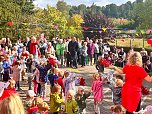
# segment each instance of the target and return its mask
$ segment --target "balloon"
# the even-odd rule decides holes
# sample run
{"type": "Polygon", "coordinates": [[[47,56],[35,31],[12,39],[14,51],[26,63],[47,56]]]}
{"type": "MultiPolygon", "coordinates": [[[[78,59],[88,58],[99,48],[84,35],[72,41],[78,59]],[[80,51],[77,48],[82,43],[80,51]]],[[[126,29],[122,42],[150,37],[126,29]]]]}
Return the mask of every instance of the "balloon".
{"type": "Polygon", "coordinates": [[[148,39],[147,42],[148,44],[152,44],[152,39],[148,39]]]}

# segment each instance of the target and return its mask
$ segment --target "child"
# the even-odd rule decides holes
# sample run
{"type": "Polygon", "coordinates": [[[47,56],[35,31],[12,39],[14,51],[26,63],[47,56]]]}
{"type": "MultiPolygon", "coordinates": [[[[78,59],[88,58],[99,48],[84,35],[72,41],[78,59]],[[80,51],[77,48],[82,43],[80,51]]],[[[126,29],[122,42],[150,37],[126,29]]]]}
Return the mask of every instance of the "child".
{"type": "Polygon", "coordinates": [[[114,109],[113,108],[113,113],[111,114],[124,114],[123,111],[123,109],[121,105],[117,105],[113,107],[114,109]]]}
{"type": "Polygon", "coordinates": [[[14,79],[16,83],[15,86],[17,90],[21,90],[20,87],[20,81],[22,80],[21,77],[21,69],[19,65],[20,64],[19,61],[18,62],[17,60],[12,68],[13,74],[12,72],[13,81],[14,79]]]}
{"type": "Polygon", "coordinates": [[[4,70],[3,65],[3,60],[4,58],[1,54],[0,57],[0,81],[2,81],[2,78],[4,70]]]}
{"type": "Polygon", "coordinates": [[[63,101],[65,100],[61,98],[61,86],[57,85],[54,85],[51,90],[50,101],[50,112],[53,114],[58,114],[58,113],[61,109],[61,103],[65,102],[63,101]]]}
{"type": "Polygon", "coordinates": [[[68,90],[66,98],[67,100],[65,103],[65,112],[68,114],[77,114],[78,109],[78,105],[74,98],[75,92],[72,90],[68,90]]]}
{"type": "Polygon", "coordinates": [[[20,63],[21,69],[21,73],[22,79],[24,82],[25,78],[26,68],[26,62],[24,57],[22,55],[21,58],[20,63]]]}
{"type": "Polygon", "coordinates": [[[34,55],[30,54],[28,59],[27,60],[26,65],[27,67],[27,71],[28,73],[32,73],[32,65],[34,58],[33,60],[33,56],[34,55]]]}
{"type": "Polygon", "coordinates": [[[83,88],[81,86],[80,88],[79,86],[78,91],[75,97],[76,97],[76,101],[77,101],[79,107],[78,114],[84,114],[87,112],[85,111],[86,105],[86,100],[90,95],[90,91],[89,93],[85,93],[83,88]]]}
{"type": "Polygon", "coordinates": [[[110,87],[111,91],[112,89],[113,95],[113,101],[114,105],[121,105],[121,92],[123,84],[123,81],[121,79],[117,79],[116,78],[115,83],[114,85],[110,83],[111,84],[110,87]]]}
{"type": "Polygon", "coordinates": [[[34,84],[34,90],[35,94],[40,94],[40,89],[41,89],[39,85],[40,84],[39,77],[40,74],[38,69],[36,68],[34,72],[33,82],[34,84]],[[38,88],[38,86],[39,86],[39,87],[38,88]]]}
{"type": "Polygon", "coordinates": [[[35,113],[38,114],[48,114],[49,107],[47,103],[45,102],[44,102],[38,105],[38,107],[39,113],[35,113]]]}
{"type": "Polygon", "coordinates": [[[33,114],[38,112],[38,107],[43,103],[43,99],[40,97],[38,97],[34,99],[31,106],[28,110],[28,114],[33,114]]]}
{"type": "Polygon", "coordinates": [[[65,71],[64,76],[63,82],[65,89],[65,97],[67,94],[68,90],[74,90],[75,94],[76,92],[76,88],[75,83],[76,79],[75,78],[75,74],[70,73],[69,71],[65,71]]]}
{"type": "Polygon", "coordinates": [[[29,90],[32,90],[32,84],[33,70],[32,66],[33,62],[33,56],[34,55],[30,54],[28,59],[27,60],[26,64],[28,76],[28,80],[29,90]]]}
{"type": "Polygon", "coordinates": [[[64,90],[64,86],[63,82],[64,72],[63,71],[59,71],[58,76],[58,78],[57,82],[61,87],[61,93],[62,95],[62,91],[63,93],[65,89],[64,90]]]}
{"type": "Polygon", "coordinates": [[[11,62],[8,55],[5,55],[4,57],[3,64],[4,72],[3,77],[3,81],[7,82],[10,78],[9,76],[10,72],[11,62]]]}
{"type": "Polygon", "coordinates": [[[50,82],[51,87],[49,88],[52,88],[53,87],[55,83],[57,83],[58,78],[58,74],[59,70],[58,68],[54,68],[53,66],[52,70],[48,73],[48,78],[50,82]]]}
{"type": "Polygon", "coordinates": [[[103,73],[104,71],[104,66],[105,65],[101,64],[102,58],[103,57],[99,56],[97,61],[96,64],[96,68],[98,71],[98,73],[103,73]]]}
{"type": "Polygon", "coordinates": [[[41,94],[45,100],[46,96],[46,89],[48,78],[48,74],[47,76],[48,70],[52,67],[45,62],[43,62],[40,66],[36,61],[35,63],[35,67],[39,70],[40,74],[39,78],[41,87],[41,94]]]}
{"type": "Polygon", "coordinates": [[[11,90],[15,92],[16,92],[15,87],[15,81],[12,79],[8,80],[9,82],[9,87],[8,85],[7,90],[11,90]]]}
{"type": "Polygon", "coordinates": [[[99,105],[100,105],[103,99],[103,88],[102,87],[103,83],[99,74],[97,73],[96,72],[93,76],[93,80],[91,88],[92,93],[93,91],[94,100],[94,104],[95,114],[100,114],[100,109],[99,105]]]}
{"type": "Polygon", "coordinates": [[[26,99],[25,103],[26,109],[27,110],[31,107],[34,99],[35,94],[33,90],[28,90],[26,94],[26,99]]]}

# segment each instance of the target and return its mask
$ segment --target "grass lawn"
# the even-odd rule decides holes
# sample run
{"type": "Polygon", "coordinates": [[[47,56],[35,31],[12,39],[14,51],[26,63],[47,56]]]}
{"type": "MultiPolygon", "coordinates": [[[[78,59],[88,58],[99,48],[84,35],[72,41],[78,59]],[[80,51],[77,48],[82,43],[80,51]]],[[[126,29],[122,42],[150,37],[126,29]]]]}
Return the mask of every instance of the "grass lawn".
{"type": "Polygon", "coordinates": [[[133,40],[134,39],[126,38],[124,39],[117,39],[117,43],[116,43],[116,39],[114,43],[110,42],[108,43],[111,45],[116,45],[117,44],[118,47],[128,47],[139,48],[143,48],[143,47],[147,49],[152,49],[152,48],[147,42],[147,40],[144,41],[144,47],[143,44],[143,39],[137,39],[137,38],[133,40]],[[125,41],[122,41],[123,40],[125,41]]]}

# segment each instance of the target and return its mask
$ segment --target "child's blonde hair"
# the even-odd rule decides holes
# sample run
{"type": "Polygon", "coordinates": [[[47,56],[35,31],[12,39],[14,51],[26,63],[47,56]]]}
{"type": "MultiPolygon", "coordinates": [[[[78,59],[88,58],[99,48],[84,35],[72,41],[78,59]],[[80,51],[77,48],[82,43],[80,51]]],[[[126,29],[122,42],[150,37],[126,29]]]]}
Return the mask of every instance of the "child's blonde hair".
{"type": "Polygon", "coordinates": [[[116,86],[121,87],[123,86],[123,80],[119,79],[116,79],[115,82],[116,86]]]}
{"type": "Polygon", "coordinates": [[[64,72],[61,70],[60,70],[58,75],[60,76],[58,77],[63,77],[64,76],[64,72]]]}
{"type": "Polygon", "coordinates": [[[12,94],[10,97],[6,98],[3,100],[2,101],[0,104],[0,113],[3,114],[24,114],[24,109],[23,104],[20,98],[17,94],[12,94]]]}
{"type": "Polygon", "coordinates": [[[43,104],[43,100],[42,97],[38,97],[34,99],[32,103],[32,107],[39,106],[42,102],[43,104]]]}
{"type": "Polygon", "coordinates": [[[1,55],[0,57],[0,61],[1,63],[4,59],[4,56],[1,55]]]}
{"type": "Polygon", "coordinates": [[[33,55],[31,54],[30,53],[29,58],[33,59],[33,55]]]}
{"type": "Polygon", "coordinates": [[[10,89],[10,88],[14,88],[15,86],[15,82],[16,84],[15,80],[11,79],[9,80],[8,80],[10,84],[9,85],[7,88],[10,89]]]}
{"type": "Polygon", "coordinates": [[[56,74],[56,73],[60,71],[58,70],[60,69],[53,67],[51,71],[52,71],[52,73],[56,74]]]}
{"type": "Polygon", "coordinates": [[[75,94],[74,90],[68,90],[67,95],[71,95],[72,97],[73,99],[75,95],[75,94]]]}
{"type": "Polygon", "coordinates": [[[54,85],[51,89],[51,93],[57,93],[61,88],[61,86],[56,84],[57,85],[54,85]]]}
{"type": "Polygon", "coordinates": [[[93,73],[93,80],[95,80],[99,79],[100,76],[99,73],[95,73],[94,75],[93,73]]]}
{"type": "Polygon", "coordinates": [[[44,112],[49,110],[49,107],[47,103],[45,102],[43,102],[39,104],[38,107],[38,108],[40,112],[44,112]]]}

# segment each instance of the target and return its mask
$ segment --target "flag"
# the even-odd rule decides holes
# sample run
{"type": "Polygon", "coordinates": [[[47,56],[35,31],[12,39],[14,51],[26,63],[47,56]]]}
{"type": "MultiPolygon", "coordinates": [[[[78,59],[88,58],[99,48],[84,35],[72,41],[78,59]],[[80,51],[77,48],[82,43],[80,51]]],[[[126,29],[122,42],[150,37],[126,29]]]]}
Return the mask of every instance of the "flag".
{"type": "Polygon", "coordinates": [[[90,28],[88,27],[84,27],[85,30],[88,30],[90,28]]]}
{"type": "Polygon", "coordinates": [[[99,31],[99,33],[102,33],[102,31],[99,31]]]}
{"type": "Polygon", "coordinates": [[[145,34],[145,31],[144,30],[140,30],[141,33],[144,34],[145,34]]]}
{"type": "Polygon", "coordinates": [[[101,29],[105,32],[107,29],[108,28],[103,28],[101,29]]]}
{"type": "Polygon", "coordinates": [[[139,36],[138,32],[137,34],[136,32],[136,36],[139,36]]]}

